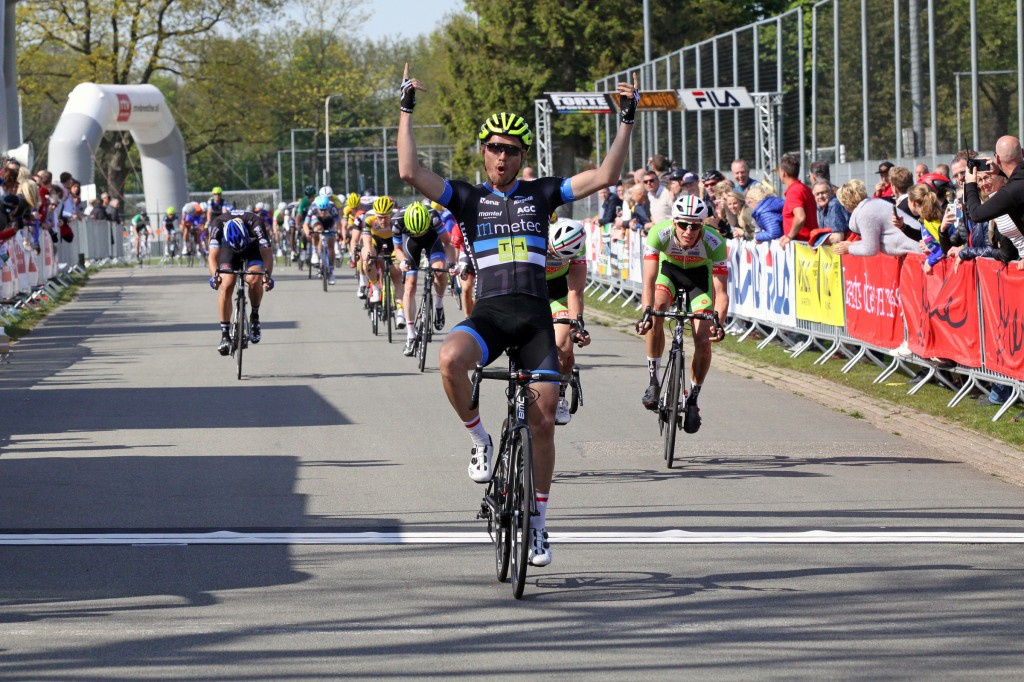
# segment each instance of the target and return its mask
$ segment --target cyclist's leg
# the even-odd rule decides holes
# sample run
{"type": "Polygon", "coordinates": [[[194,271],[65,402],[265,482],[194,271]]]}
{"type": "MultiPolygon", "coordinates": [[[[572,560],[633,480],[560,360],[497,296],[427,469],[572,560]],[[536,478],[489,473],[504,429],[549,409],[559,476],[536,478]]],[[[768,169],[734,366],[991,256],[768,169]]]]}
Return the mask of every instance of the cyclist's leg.
{"type": "Polygon", "coordinates": [[[474,301],[473,294],[475,282],[475,274],[467,274],[466,278],[461,282],[462,290],[463,310],[467,317],[472,314],[474,307],[474,301]]]}
{"type": "Polygon", "coordinates": [[[475,368],[476,364],[487,360],[485,342],[476,327],[468,320],[456,327],[446,337],[440,348],[440,369],[443,387],[451,405],[465,424],[479,418],[479,409],[470,409],[471,385],[469,375],[475,368]]]}
{"type": "Polygon", "coordinates": [[[407,338],[407,346],[405,350],[408,355],[411,355],[412,343],[416,337],[418,332],[415,325],[416,321],[416,312],[415,302],[418,283],[418,270],[410,270],[405,273],[405,279],[402,291],[401,301],[403,309],[402,314],[405,319],[407,338]]]}

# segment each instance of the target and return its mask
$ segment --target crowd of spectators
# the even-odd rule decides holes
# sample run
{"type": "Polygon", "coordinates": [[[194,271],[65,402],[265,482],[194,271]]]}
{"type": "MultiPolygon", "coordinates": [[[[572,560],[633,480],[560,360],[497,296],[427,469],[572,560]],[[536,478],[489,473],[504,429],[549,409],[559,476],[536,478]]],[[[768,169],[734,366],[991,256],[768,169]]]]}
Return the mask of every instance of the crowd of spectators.
{"type": "Polygon", "coordinates": [[[8,255],[2,243],[20,234],[25,246],[37,252],[40,248],[39,241],[42,229],[48,231],[55,244],[62,240],[68,242],[74,241],[73,221],[85,217],[112,221],[119,224],[122,220],[118,200],[105,193],[90,203],[83,201],[81,183],[68,172],[61,173],[55,183],[51,172],[44,169],[33,172],[14,157],[2,157],[2,185],[0,189],[0,255],[5,261],[8,255]]]}
{"type": "MultiPolygon", "coordinates": [[[[771,184],[751,179],[749,165],[743,158],[732,161],[729,178],[715,168],[700,173],[679,167],[663,155],[653,155],[644,167],[627,174],[613,189],[601,191],[601,209],[596,221],[610,227],[615,240],[630,230],[642,235],[669,217],[673,201],[685,194],[700,196],[713,208],[714,216],[707,221],[727,237],[758,242],[803,242],[812,246],[833,245],[835,253],[868,256],[880,253],[897,256],[915,253],[925,253],[925,273],[943,259],[954,259],[954,271],[962,261],[991,257],[1024,271],[1024,160],[1019,139],[1006,135],[997,141],[993,156],[982,158],[975,150],[961,149],[948,164],[938,164],[933,171],[921,162],[912,169],[886,161],[879,164],[872,190],[862,180],[854,179],[838,187],[832,184],[829,163],[819,160],[810,164],[805,180],[798,155],[782,155],[775,170],[784,190],[780,197],[771,184]]],[[[981,405],[1005,401],[1010,389],[998,385],[980,401],[981,405]]]]}

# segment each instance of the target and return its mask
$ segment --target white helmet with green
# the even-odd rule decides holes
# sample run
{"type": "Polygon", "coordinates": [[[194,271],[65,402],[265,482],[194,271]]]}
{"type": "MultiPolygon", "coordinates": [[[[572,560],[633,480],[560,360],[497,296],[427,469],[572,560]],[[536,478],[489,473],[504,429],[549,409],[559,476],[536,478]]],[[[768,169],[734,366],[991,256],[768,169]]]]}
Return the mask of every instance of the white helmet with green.
{"type": "Polygon", "coordinates": [[[584,226],[578,221],[566,218],[560,218],[549,227],[549,251],[559,258],[566,259],[576,258],[582,251],[586,242],[586,234],[584,226]]]}

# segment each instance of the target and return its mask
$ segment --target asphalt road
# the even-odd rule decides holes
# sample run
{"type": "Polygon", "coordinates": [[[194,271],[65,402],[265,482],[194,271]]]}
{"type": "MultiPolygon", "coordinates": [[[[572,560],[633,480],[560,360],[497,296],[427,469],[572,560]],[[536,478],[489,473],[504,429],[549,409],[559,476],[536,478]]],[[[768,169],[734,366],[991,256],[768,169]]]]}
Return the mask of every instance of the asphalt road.
{"type": "MultiPolygon", "coordinates": [[[[144,679],[279,680],[366,678],[479,678],[492,675],[601,679],[1019,679],[1024,666],[1023,490],[947,457],[942,444],[922,445],[756,380],[713,370],[701,397],[704,425],[697,435],[680,434],[677,469],[665,470],[655,420],[638,402],[646,379],[641,341],[610,329],[593,326],[594,345],[580,353],[586,404],[558,434],[558,468],[549,514],[556,558],[551,567],[531,570],[522,602],[494,578],[492,552],[475,517],[482,489],[465,476],[470,441],[441,392],[435,343],[424,375],[396,343],[373,337],[348,273],[328,292],[283,267],[263,306],[264,340],[245,354],[245,378],[237,382],[230,359],[218,356],[215,299],[199,269],[106,270],[20,344],[0,375],[0,675],[4,679],[144,679]]],[[[483,399],[484,422],[497,433],[502,413],[501,391],[491,384],[483,399]]],[[[448,300],[449,328],[459,314],[448,300]]]]}

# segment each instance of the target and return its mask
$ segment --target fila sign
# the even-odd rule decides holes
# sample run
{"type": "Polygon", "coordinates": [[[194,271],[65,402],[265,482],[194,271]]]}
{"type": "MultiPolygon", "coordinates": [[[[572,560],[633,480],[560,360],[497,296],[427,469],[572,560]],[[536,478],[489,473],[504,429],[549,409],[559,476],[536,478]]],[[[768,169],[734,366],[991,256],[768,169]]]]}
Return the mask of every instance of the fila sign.
{"type": "Polygon", "coordinates": [[[734,88],[697,89],[679,91],[684,109],[688,111],[703,111],[737,109],[751,109],[755,107],[746,87],[736,87],[734,88]]]}

